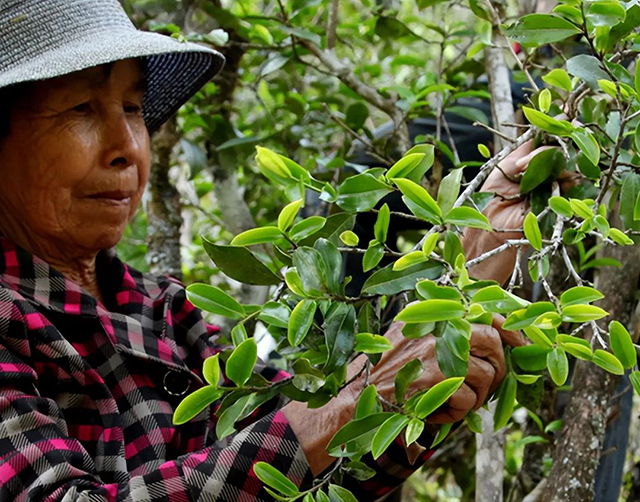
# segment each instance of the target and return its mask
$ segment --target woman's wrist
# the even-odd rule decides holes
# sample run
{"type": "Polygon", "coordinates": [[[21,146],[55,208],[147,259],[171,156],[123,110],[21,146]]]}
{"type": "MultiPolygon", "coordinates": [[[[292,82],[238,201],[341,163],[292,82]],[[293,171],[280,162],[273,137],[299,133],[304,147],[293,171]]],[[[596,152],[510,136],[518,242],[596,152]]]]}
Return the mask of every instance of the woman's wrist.
{"type": "Polygon", "coordinates": [[[362,373],[358,375],[361,366],[354,361],[349,365],[347,377],[348,384],[338,395],[321,408],[309,409],[305,403],[293,401],[284,406],[281,411],[286,417],[304,452],[314,477],[319,475],[336,460],[326,452],[327,445],[340,428],[353,418],[358,397],[364,381],[364,377],[362,373]]]}

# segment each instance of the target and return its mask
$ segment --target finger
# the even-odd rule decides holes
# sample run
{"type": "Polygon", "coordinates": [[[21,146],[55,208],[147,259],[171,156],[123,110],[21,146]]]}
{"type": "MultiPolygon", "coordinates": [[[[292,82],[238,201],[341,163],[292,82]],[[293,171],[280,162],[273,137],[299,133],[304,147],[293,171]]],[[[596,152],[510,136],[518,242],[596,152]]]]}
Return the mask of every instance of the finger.
{"type": "Polygon", "coordinates": [[[471,356],[469,359],[469,366],[467,375],[464,382],[476,393],[477,400],[473,408],[475,411],[482,406],[486,400],[489,393],[494,383],[495,377],[495,369],[490,363],[477,357],[471,356]]]}
{"type": "Polygon", "coordinates": [[[475,392],[465,384],[463,384],[452,396],[448,402],[427,418],[427,422],[435,424],[451,423],[459,421],[463,419],[469,411],[473,409],[477,400],[475,392]]]}
{"type": "Polygon", "coordinates": [[[521,159],[526,158],[534,151],[534,144],[533,140],[528,140],[512,152],[499,164],[503,171],[507,174],[513,175],[518,174],[519,170],[518,164],[521,159]]]}
{"type": "Polygon", "coordinates": [[[502,341],[512,347],[518,347],[527,344],[521,332],[517,331],[506,330],[502,327],[505,321],[505,319],[502,315],[494,314],[493,317],[492,327],[497,330],[499,334],[502,341]]]}
{"type": "Polygon", "coordinates": [[[491,388],[497,387],[506,374],[506,365],[500,336],[497,330],[489,326],[483,325],[476,325],[472,325],[471,349],[470,351],[473,356],[484,359],[492,365],[495,371],[494,377],[491,388]]]}

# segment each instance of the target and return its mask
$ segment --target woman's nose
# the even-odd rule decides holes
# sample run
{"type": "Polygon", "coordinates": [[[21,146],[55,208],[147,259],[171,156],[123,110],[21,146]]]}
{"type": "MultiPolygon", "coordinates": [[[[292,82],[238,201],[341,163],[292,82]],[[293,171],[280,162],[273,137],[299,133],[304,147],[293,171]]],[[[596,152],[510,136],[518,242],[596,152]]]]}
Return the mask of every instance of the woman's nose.
{"type": "Polygon", "coordinates": [[[136,123],[123,110],[119,113],[114,113],[108,114],[105,118],[105,123],[103,127],[104,134],[103,141],[106,146],[104,154],[103,166],[108,167],[124,169],[141,162],[142,150],[144,146],[143,130],[138,123],[142,120],[138,118],[136,123]]]}

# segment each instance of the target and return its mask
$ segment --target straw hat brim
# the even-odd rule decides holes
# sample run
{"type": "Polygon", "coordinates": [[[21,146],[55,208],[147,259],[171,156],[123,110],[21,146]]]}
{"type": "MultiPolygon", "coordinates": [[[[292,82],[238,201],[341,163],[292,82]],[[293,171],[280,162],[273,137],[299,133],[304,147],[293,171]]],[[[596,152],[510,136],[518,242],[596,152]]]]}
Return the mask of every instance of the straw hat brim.
{"type": "Polygon", "coordinates": [[[119,30],[103,33],[91,33],[85,37],[44,52],[39,56],[0,73],[0,88],[19,83],[53,78],[89,68],[125,59],[136,58],[145,58],[147,62],[147,75],[148,86],[143,105],[145,120],[150,133],[154,132],[200,89],[207,82],[221,70],[224,64],[224,58],[219,52],[199,44],[184,42],[159,34],[133,30],[119,30]]]}

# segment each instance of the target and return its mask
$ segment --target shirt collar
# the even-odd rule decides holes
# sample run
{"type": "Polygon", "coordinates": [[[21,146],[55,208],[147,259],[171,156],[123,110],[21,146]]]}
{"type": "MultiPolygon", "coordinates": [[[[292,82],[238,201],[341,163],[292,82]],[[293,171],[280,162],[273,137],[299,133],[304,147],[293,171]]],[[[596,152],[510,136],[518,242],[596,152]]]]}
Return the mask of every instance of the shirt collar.
{"type": "Polygon", "coordinates": [[[184,363],[172,347],[163,342],[167,329],[172,329],[171,298],[167,291],[172,283],[170,279],[142,273],[125,264],[112,251],[100,251],[96,261],[96,270],[100,287],[104,297],[104,304],[98,301],[85,289],[65,276],[43,260],[5,238],[0,236],[0,285],[13,290],[38,307],[66,315],[96,317],[114,343],[126,351],[146,358],[155,359],[177,368],[185,369],[184,363]],[[124,324],[128,329],[117,329],[124,324]]]}

